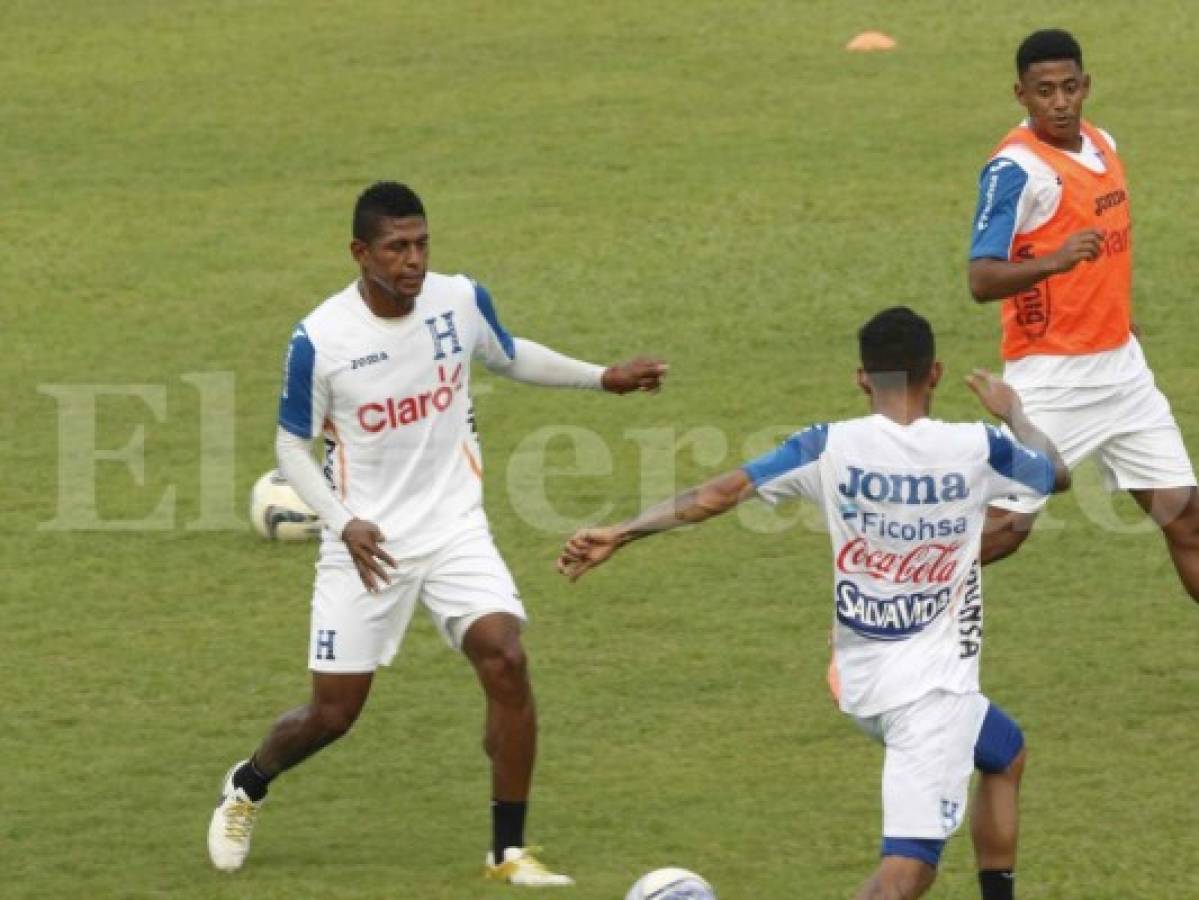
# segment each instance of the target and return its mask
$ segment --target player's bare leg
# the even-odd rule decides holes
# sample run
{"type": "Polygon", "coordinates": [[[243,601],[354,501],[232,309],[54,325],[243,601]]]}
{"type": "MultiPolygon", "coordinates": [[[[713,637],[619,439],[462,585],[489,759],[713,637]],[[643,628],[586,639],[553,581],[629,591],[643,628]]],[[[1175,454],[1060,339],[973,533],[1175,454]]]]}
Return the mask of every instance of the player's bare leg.
{"type": "Polygon", "coordinates": [[[1167,544],[1173,563],[1184,586],[1192,598],[1199,603],[1199,492],[1193,487],[1138,490],[1129,492],[1142,508],[1160,527],[1167,544]]]}
{"type": "Polygon", "coordinates": [[[980,556],[981,564],[986,565],[1005,558],[1015,553],[1030,534],[1036,519],[1036,514],[1021,513],[990,506],[987,510],[987,515],[984,527],[980,556]]]}
{"type": "Polygon", "coordinates": [[[313,695],[306,705],[290,710],[279,717],[268,735],[251,759],[260,773],[270,779],[296,765],[346,734],[357,719],[368,697],[374,673],[335,673],[313,672],[313,695]]]}
{"type": "Polygon", "coordinates": [[[859,890],[854,900],[914,900],[924,895],[932,885],[936,877],[936,869],[924,862],[913,858],[897,856],[885,856],[874,874],[859,890]]]}
{"type": "Polygon", "coordinates": [[[313,693],[309,703],[285,713],[277,720],[267,737],[251,758],[235,765],[226,776],[220,800],[211,818],[208,836],[209,856],[215,867],[224,871],[235,871],[242,866],[249,852],[252,833],[258,810],[264,801],[270,780],[346,734],[358,716],[366,701],[373,677],[373,673],[313,673],[313,693]]]}
{"type": "Polygon", "coordinates": [[[486,698],[486,714],[483,747],[492,763],[493,848],[488,858],[488,876],[512,883],[542,886],[573,884],[570,878],[549,871],[525,851],[524,823],[536,754],[537,728],[535,704],[517,618],[505,613],[494,613],[482,617],[471,625],[463,641],[463,651],[474,667],[486,698]]]}
{"type": "MultiPolygon", "coordinates": [[[[987,877],[1010,882],[1016,863],[1018,832],[1018,793],[1028,751],[1023,748],[1004,772],[981,774],[976,789],[971,820],[971,832],[977,867],[979,873],[998,873],[987,877]]],[[[1007,896],[1012,896],[1013,884],[997,886],[991,890],[1007,891],[1007,896]]],[[[984,897],[989,897],[984,886],[984,897]]]]}
{"type": "Polygon", "coordinates": [[[505,801],[527,801],[536,754],[537,731],[535,705],[527,668],[527,660],[521,643],[519,619],[504,613],[496,613],[482,617],[471,626],[463,640],[463,651],[474,667],[485,694],[487,707],[483,749],[492,761],[492,788],[495,799],[505,801]]]}

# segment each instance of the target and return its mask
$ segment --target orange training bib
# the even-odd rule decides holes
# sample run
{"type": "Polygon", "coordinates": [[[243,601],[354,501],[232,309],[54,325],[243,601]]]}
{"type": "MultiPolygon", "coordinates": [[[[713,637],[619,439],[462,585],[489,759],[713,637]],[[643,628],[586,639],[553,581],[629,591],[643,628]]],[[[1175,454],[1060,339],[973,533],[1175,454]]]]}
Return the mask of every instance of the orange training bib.
{"type": "Polygon", "coordinates": [[[1000,142],[999,149],[1016,143],[1035,153],[1056,173],[1062,188],[1060,204],[1050,220],[1029,233],[1015,235],[1009,260],[1018,261],[1044,256],[1058,250],[1070,235],[1088,227],[1101,230],[1105,234],[1100,257],[1093,262],[1080,262],[1073,270],[1043,280],[1002,303],[1002,357],[1008,361],[1035,354],[1056,355],[1082,355],[1114,349],[1128,340],[1131,329],[1131,223],[1123,168],[1112,144],[1096,129],[1085,121],[1081,128],[1104,156],[1107,172],[1095,173],[1066,153],[1037,139],[1029,128],[1017,127],[1000,142]]]}

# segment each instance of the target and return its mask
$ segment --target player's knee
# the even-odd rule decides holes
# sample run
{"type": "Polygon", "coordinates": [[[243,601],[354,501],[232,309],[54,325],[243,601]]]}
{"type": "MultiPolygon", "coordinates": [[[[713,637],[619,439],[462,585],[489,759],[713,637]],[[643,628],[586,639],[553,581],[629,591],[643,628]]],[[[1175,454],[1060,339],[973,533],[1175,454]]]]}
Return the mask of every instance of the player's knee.
{"type": "Polygon", "coordinates": [[[912,869],[882,869],[871,884],[865,896],[869,900],[914,900],[921,897],[930,889],[936,878],[936,869],[929,867],[924,867],[919,871],[912,869]]]}
{"type": "Polygon", "coordinates": [[[522,645],[517,640],[491,648],[479,657],[476,664],[482,681],[488,693],[501,699],[520,699],[528,694],[528,660],[522,645]]]}
{"type": "Polygon", "coordinates": [[[1199,552],[1199,506],[1192,504],[1185,512],[1161,526],[1164,536],[1170,544],[1179,549],[1199,552]]]}
{"type": "Polygon", "coordinates": [[[892,887],[890,892],[885,895],[889,900],[914,900],[921,897],[930,889],[936,878],[936,869],[926,868],[921,871],[907,873],[896,881],[892,887]]]}

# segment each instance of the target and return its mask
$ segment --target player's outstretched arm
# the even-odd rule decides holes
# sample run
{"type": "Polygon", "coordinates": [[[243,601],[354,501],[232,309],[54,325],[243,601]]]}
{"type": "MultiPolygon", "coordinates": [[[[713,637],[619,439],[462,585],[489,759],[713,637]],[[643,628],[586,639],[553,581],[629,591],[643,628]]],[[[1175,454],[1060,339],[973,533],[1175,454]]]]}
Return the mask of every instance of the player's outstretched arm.
{"type": "Polygon", "coordinates": [[[1069,236],[1060,248],[1053,253],[1044,256],[1014,261],[990,258],[971,259],[968,271],[969,289],[975,300],[981,302],[1004,299],[1027,289],[1050,276],[1069,272],[1082,262],[1096,260],[1102,252],[1104,232],[1094,229],[1084,229],[1069,236]]]}
{"type": "Polygon", "coordinates": [[[1053,492],[1057,493],[1069,489],[1071,482],[1071,474],[1051,439],[1036,427],[1024,412],[1021,400],[1015,390],[1003,380],[986,370],[976,369],[966,379],[968,385],[988,412],[1005,422],[1020,443],[1047,456],[1053,465],[1055,478],[1053,492]]]}
{"type": "Polygon", "coordinates": [[[684,525],[697,524],[731,509],[753,494],[753,484],[743,469],[735,469],[653,507],[622,524],[578,530],[567,542],[557,562],[558,571],[573,581],[610,558],[621,547],[636,540],[684,525]]]}
{"type": "Polygon", "coordinates": [[[480,356],[491,371],[519,382],[541,386],[604,390],[612,393],[623,394],[635,391],[658,391],[669,368],[660,358],[638,357],[629,361],[605,367],[569,357],[533,341],[523,338],[513,338],[508,349],[497,342],[483,346],[480,356]]]}

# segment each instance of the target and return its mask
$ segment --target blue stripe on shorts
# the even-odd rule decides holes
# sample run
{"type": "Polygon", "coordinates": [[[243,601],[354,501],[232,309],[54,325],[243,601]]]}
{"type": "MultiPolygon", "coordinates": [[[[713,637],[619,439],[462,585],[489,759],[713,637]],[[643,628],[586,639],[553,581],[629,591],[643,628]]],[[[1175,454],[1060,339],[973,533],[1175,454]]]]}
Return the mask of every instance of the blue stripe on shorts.
{"type": "Polygon", "coordinates": [[[1024,746],[1024,737],[1017,723],[995,704],[990,703],[974,748],[975,768],[986,774],[997,774],[1006,770],[1020,753],[1024,746]]]}
{"type": "Polygon", "coordinates": [[[944,839],[898,838],[884,837],[881,852],[881,856],[896,856],[916,859],[936,868],[946,843],[944,839]]]}

